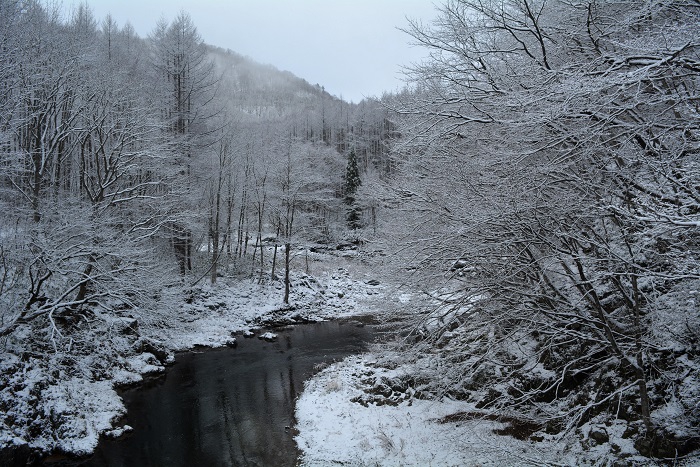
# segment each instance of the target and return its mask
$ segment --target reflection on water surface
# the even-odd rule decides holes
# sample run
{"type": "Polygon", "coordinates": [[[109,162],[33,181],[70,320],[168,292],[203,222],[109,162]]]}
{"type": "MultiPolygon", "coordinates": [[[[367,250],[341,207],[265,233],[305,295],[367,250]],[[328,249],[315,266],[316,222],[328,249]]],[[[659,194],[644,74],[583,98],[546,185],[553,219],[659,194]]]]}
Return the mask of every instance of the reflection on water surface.
{"type": "Polygon", "coordinates": [[[298,453],[290,428],[293,424],[294,401],[303,387],[303,381],[312,374],[316,365],[341,359],[348,355],[362,351],[373,336],[372,328],[332,322],[296,326],[288,331],[278,332],[278,339],[274,342],[240,338],[238,348],[183,353],[177,356],[175,365],[168,369],[166,375],[147,385],[125,391],[123,395],[128,411],[127,422],[135,431],[120,440],[102,440],[96,454],[85,465],[115,467],[154,466],[294,466],[298,453]]]}

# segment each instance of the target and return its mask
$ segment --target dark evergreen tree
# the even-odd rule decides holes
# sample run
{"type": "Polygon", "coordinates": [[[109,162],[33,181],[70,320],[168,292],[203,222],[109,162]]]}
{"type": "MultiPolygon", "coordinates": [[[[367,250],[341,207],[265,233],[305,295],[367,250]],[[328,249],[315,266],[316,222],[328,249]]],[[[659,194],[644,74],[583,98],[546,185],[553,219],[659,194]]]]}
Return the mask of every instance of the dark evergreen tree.
{"type": "Polygon", "coordinates": [[[348,161],[345,178],[345,202],[348,206],[346,217],[348,227],[354,230],[360,226],[360,209],[357,204],[355,197],[357,190],[361,184],[356,154],[354,149],[352,149],[348,157],[348,161]]]}

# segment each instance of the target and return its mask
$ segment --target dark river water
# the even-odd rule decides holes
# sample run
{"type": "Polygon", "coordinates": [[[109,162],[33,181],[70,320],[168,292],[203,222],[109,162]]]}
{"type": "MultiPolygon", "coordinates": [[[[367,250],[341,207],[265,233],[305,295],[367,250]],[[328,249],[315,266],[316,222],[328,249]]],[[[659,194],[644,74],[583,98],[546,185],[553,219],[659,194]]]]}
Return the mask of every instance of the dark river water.
{"type": "Polygon", "coordinates": [[[303,381],[313,374],[316,365],[341,359],[348,355],[361,352],[374,337],[372,328],[334,322],[299,325],[291,330],[277,332],[279,338],[274,342],[239,338],[237,348],[198,351],[179,354],[174,365],[168,369],[165,375],[145,385],[124,391],[122,395],[128,410],[127,423],[134,428],[133,432],[118,440],[102,440],[94,457],[79,465],[100,466],[294,466],[298,455],[292,431],[295,400],[303,389],[303,381]]]}

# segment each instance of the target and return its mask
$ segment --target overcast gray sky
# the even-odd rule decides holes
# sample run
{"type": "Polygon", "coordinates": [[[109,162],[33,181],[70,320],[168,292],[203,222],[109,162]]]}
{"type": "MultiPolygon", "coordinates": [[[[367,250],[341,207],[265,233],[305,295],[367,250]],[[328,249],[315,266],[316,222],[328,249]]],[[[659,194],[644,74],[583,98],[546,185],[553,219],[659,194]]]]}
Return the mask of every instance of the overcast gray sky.
{"type": "MultiPolygon", "coordinates": [[[[377,96],[386,91],[394,91],[402,87],[400,67],[419,60],[425,54],[423,50],[409,45],[410,37],[396,28],[407,26],[407,17],[428,22],[435,16],[433,0],[86,0],[99,21],[110,12],[120,26],[130,21],[140,36],[145,37],[151,32],[160,17],[172,20],[181,9],[189,13],[205,42],[249,56],[255,60],[291,72],[313,84],[321,84],[332,94],[357,103],[365,96],[377,96]]],[[[69,9],[79,0],[63,0],[69,9]]]]}

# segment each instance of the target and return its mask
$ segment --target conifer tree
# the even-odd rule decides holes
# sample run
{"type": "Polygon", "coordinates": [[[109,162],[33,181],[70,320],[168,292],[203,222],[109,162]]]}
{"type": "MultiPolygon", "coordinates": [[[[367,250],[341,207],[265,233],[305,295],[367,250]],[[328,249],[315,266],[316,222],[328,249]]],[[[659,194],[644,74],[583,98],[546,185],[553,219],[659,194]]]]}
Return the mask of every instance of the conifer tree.
{"type": "Polygon", "coordinates": [[[357,157],[354,149],[352,149],[348,157],[348,162],[346,170],[345,183],[345,202],[348,206],[348,210],[346,215],[346,219],[348,227],[354,230],[359,228],[360,214],[360,209],[356,203],[355,195],[361,183],[357,161],[357,157]]]}

